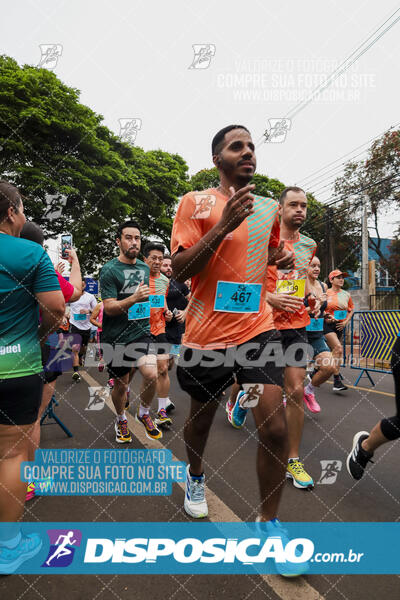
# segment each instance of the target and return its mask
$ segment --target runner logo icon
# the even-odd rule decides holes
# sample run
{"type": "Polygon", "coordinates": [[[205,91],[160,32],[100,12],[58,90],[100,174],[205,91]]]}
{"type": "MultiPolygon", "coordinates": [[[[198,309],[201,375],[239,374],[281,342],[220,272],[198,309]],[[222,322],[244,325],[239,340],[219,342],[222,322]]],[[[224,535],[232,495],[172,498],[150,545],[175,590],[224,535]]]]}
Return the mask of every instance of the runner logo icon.
{"type": "Polygon", "coordinates": [[[99,386],[97,387],[88,387],[90,398],[87,407],[84,409],[87,410],[97,411],[103,409],[106,401],[109,397],[108,388],[99,386]]]}
{"type": "Polygon", "coordinates": [[[263,384],[243,384],[244,393],[245,392],[239,400],[239,405],[240,403],[241,408],[246,409],[252,408],[258,405],[260,399],[263,393],[264,388],[263,384]]]}
{"type": "Polygon", "coordinates": [[[194,44],[192,45],[194,53],[193,61],[189,67],[189,69],[207,69],[210,65],[212,59],[215,55],[216,49],[216,45],[207,43],[209,44],[194,44]]]}
{"type": "Polygon", "coordinates": [[[142,119],[138,118],[119,118],[120,130],[119,135],[121,140],[129,144],[133,144],[135,141],[137,136],[138,130],[140,130],[142,126],[142,119]]]}
{"type": "Polygon", "coordinates": [[[82,534],[80,530],[57,529],[47,530],[49,538],[50,546],[48,554],[44,562],[41,566],[44,567],[54,567],[56,568],[69,566],[72,562],[74,557],[75,548],[80,546],[82,538],[82,534]]]}
{"type": "Polygon", "coordinates": [[[122,288],[120,293],[127,294],[134,294],[139,284],[144,282],[145,273],[142,269],[138,269],[134,271],[127,269],[123,271],[125,279],[123,288],[122,288]]]}
{"type": "Polygon", "coordinates": [[[286,118],[281,118],[279,119],[276,118],[268,120],[269,126],[264,133],[265,141],[269,143],[281,143],[285,141],[288,130],[290,130],[291,126],[291,120],[286,118]]]}
{"type": "Polygon", "coordinates": [[[205,219],[209,217],[211,213],[212,208],[216,205],[216,197],[213,195],[196,194],[195,197],[196,207],[194,212],[191,218],[198,219],[205,219]]]}
{"type": "Polygon", "coordinates": [[[42,67],[52,71],[57,65],[59,57],[62,55],[63,47],[61,44],[40,44],[41,57],[39,62],[38,67],[42,67]]]}
{"type": "Polygon", "coordinates": [[[338,460],[320,460],[322,471],[318,484],[334,484],[336,481],[338,475],[341,470],[342,466],[342,461],[338,460]]]}

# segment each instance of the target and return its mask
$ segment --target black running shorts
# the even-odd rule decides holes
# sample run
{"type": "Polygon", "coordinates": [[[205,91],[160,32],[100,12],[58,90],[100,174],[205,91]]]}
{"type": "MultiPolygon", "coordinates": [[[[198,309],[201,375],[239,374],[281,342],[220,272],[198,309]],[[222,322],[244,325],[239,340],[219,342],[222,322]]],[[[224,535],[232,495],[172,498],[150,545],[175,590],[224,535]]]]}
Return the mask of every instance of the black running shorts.
{"type": "Polygon", "coordinates": [[[337,336],[340,342],[341,338],[342,340],[343,333],[343,329],[338,329],[335,322],[330,322],[324,321],[324,328],[323,332],[325,336],[326,334],[331,333],[336,333],[337,336]]]}
{"type": "Polygon", "coordinates": [[[81,336],[81,340],[80,355],[82,352],[82,347],[88,346],[90,338],[91,333],[91,329],[85,330],[79,329],[79,328],[72,324],[70,324],[70,333],[74,334],[78,334],[81,336]]]}
{"type": "Polygon", "coordinates": [[[51,348],[49,344],[44,344],[41,349],[42,359],[42,364],[44,371],[43,370],[44,383],[51,383],[57,379],[62,373],[61,371],[47,370],[46,366],[49,361],[51,353],[51,348]]]}
{"type": "Polygon", "coordinates": [[[137,362],[142,356],[151,355],[156,355],[156,350],[152,339],[150,335],[144,335],[139,339],[127,344],[117,344],[113,345],[113,356],[111,361],[107,363],[107,367],[110,378],[121,378],[131,371],[131,369],[137,366],[137,362]]]}
{"type": "Polygon", "coordinates": [[[224,390],[233,384],[235,374],[237,383],[261,383],[283,387],[283,374],[282,351],[280,336],[276,330],[271,330],[262,333],[237,347],[224,349],[210,350],[196,350],[182,346],[177,369],[177,376],[181,388],[197,401],[202,402],[218,399],[224,390]]]}
{"type": "Polygon", "coordinates": [[[156,349],[157,355],[168,355],[170,350],[170,344],[167,339],[166,333],[161,333],[157,335],[150,334],[154,343],[154,345],[156,349]]]}
{"type": "Polygon", "coordinates": [[[22,377],[7,379],[0,379],[0,424],[5,425],[26,425],[34,423],[37,419],[42,398],[43,380],[42,373],[22,377]]]}
{"type": "Polygon", "coordinates": [[[287,357],[287,363],[293,366],[296,366],[300,368],[307,368],[307,363],[312,360],[314,353],[313,349],[309,343],[306,328],[301,328],[280,330],[282,338],[282,345],[285,355],[291,355],[287,357]]]}

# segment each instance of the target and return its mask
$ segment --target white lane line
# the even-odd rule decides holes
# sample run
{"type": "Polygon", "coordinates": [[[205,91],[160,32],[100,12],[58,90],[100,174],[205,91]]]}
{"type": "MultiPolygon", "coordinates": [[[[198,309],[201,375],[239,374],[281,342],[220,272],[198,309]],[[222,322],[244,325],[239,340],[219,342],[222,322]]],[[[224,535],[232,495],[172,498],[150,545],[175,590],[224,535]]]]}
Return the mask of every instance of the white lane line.
{"type": "MultiPolygon", "coordinates": [[[[259,575],[273,590],[283,600],[325,600],[323,596],[314,588],[308,583],[304,577],[299,577],[292,579],[286,579],[277,575],[259,575]]],[[[241,522],[240,518],[211,490],[207,487],[207,500],[209,511],[208,517],[211,522],[241,522]]],[[[138,423],[130,413],[127,413],[127,418],[130,431],[145,448],[154,449],[160,449],[164,448],[163,444],[157,440],[151,440],[146,437],[143,426],[138,423]]],[[[80,372],[83,379],[92,387],[104,387],[90,375],[85,370],[80,372]]],[[[110,394],[106,401],[108,407],[115,415],[116,413],[110,394]]],[[[178,482],[178,484],[184,491],[184,482],[178,482]]],[[[173,460],[180,460],[173,454],[173,460]]]]}
{"type": "MultiPolygon", "coordinates": [[[[346,383],[346,386],[350,389],[365,391],[372,393],[389,396],[390,397],[395,397],[395,394],[377,390],[373,388],[369,388],[358,386],[354,386],[346,383]]],[[[334,383],[331,379],[326,382],[332,385],[334,383]]]]}

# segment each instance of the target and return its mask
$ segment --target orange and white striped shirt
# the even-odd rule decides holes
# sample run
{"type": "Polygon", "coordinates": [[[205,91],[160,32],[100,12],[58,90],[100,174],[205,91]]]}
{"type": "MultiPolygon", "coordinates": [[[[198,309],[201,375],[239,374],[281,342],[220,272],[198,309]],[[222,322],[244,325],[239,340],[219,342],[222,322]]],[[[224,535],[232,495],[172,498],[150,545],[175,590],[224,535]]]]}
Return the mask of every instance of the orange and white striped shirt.
{"type": "MultiPolygon", "coordinates": [[[[268,246],[277,247],[279,243],[279,234],[280,230],[278,217],[279,207],[274,199],[254,196],[254,214],[249,215],[234,231],[227,234],[203,270],[191,279],[191,296],[186,319],[186,327],[183,342],[187,347],[216,349],[234,346],[245,342],[263,332],[274,328],[271,308],[265,301],[268,253],[268,246]],[[217,287],[220,282],[233,282],[233,284],[258,284],[260,292],[260,299],[255,312],[231,312],[215,310],[217,287]]],[[[187,249],[194,245],[219,222],[228,197],[217,190],[213,188],[200,192],[191,192],[183,197],[179,205],[174,221],[171,242],[171,255],[175,254],[179,249],[187,249]]]]}
{"type": "MultiPolygon", "coordinates": [[[[304,280],[304,291],[305,289],[305,282],[307,275],[307,268],[315,254],[317,245],[315,241],[300,233],[297,240],[285,240],[284,245],[285,249],[293,252],[295,261],[293,279],[304,280]]],[[[310,323],[310,317],[303,304],[301,309],[294,313],[273,309],[273,315],[275,326],[278,330],[303,328],[310,323]]],[[[277,266],[270,266],[268,269],[268,291],[272,293],[276,293],[276,288],[278,277],[277,266]]],[[[291,277],[289,272],[286,278],[290,279],[291,277]]]]}

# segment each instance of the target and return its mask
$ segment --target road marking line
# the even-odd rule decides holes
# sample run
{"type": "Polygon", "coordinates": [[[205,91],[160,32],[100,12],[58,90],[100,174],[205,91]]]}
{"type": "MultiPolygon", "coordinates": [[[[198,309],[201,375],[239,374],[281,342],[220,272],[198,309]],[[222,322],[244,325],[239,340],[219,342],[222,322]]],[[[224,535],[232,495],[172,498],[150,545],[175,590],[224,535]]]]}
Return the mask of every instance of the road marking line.
{"type": "MultiPolygon", "coordinates": [[[[269,575],[259,575],[277,595],[284,600],[325,600],[323,596],[302,577],[287,579],[278,575],[269,575]]],[[[240,518],[211,490],[207,487],[207,500],[209,511],[208,519],[213,522],[242,522],[240,518]]],[[[127,412],[127,418],[130,431],[144,447],[151,449],[160,449],[164,448],[163,444],[157,440],[149,440],[145,435],[143,426],[139,424],[131,414],[127,412]]],[[[85,371],[81,371],[82,378],[92,387],[104,387],[85,371]]],[[[111,399],[111,394],[105,401],[112,412],[116,414],[115,408],[111,399]]],[[[184,491],[185,486],[184,482],[177,482],[180,487],[184,491]]],[[[173,460],[180,461],[175,455],[171,455],[173,460]]]]}
{"type": "MultiPolygon", "coordinates": [[[[358,386],[348,385],[346,382],[346,386],[351,389],[360,390],[378,394],[385,395],[391,397],[395,397],[395,394],[391,393],[389,393],[373,389],[374,388],[367,388],[358,386]]],[[[326,382],[330,384],[334,385],[333,384],[333,381],[330,380],[326,382]]]]}

